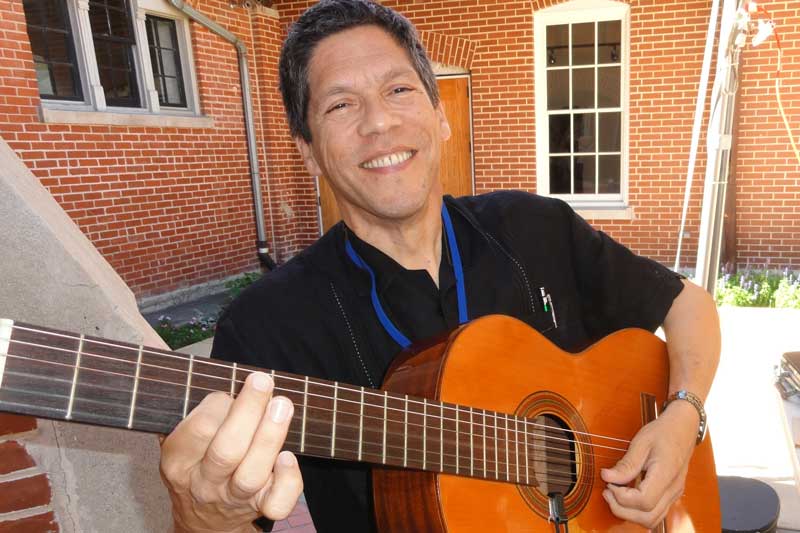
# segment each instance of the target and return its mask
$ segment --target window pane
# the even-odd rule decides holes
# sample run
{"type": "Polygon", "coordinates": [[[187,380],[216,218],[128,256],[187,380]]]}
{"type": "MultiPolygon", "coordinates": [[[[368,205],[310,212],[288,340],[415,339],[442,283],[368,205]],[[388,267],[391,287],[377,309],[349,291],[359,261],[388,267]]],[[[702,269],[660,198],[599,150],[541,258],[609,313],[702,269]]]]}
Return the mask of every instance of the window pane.
{"type": "Polygon", "coordinates": [[[599,113],[599,152],[619,152],[621,145],[621,113],[616,112],[610,113],[599,113]]]}
{"type": "Polygon", "coordinates": [[[151,62],[155,84],[159,97],[160,105],[186,107],[185,89],[183,83],[180,57],[177,40],[177,34],[174,20],[160,18],[148,15],[146,19],[146,24],[149,43],[151,62]]]}
{"type": "Polygon", "coordinates": [[[55,95],[55,91],[52,82],[48,65],[44,63],[37,62],[35,65],[35,70],[40,93],[41,96],[51,96],[55,95]]]}
{"type": "Polygon", "coordinates": [[[166,94],[161,96],[166,104],[175,105],[182,105],[182,99],[181,88],[177,79],[175,78],[165,78],[166,94]]]}
{"type": "Polygon", "coordinates": [[[110,33],[106,10],[94,3],[90,3],[89,14],[91,28],[93,35],[108,35],[110,33]]]}
{"type": "Polygon", "coordinates": [[[620,82],[621,76],[621,72],[620,67],[615,66],[613,67],[598,67],[598,107],[620,107],[620,100],[621,86],[620,82]]]}
{"type": "Polygon", "coordinates": [[[581,156],[575,157],[574,180],[574,194],[595,194],[595,156],[581,156]]]}
{"type": "Polygon", "coordinates": [[[66,0],[23,0],[23,6],[26,17],[27,30],[33,58],[40,95],[45,98],[53,98],[79,100],[82,96],[71,28],[71,24],[66,6],[66,0]]]}
{"type": "Polygon", "coordinates": [[[583,65],[594,64],[595,60],[595,43],[594,28],[595,24],[593,22],[577,24],[572,25],[572,65],[583,65]]]}
{"type": "Polygon", "coordinates": [[[570,185],[570,156],[562,156],[560,157],[550,157],[550,194],[568,194],[571,192],[570,185]]]}
{"type": "Polygon", "coordinates": [[[622,54],[621,43],[621,21],[606,21],[598,23],[598,63],[620,63],[622,54]]]}
{"type": "Polygon", "coordinates": [[[110,35],[123,39],[127,39],[131,37],[130,26],[131,22],[129,17],[127,15],[127,11],[114,9],[108,9],[108,15],[110,27],[110,35]]]}
{"type": "Polygon", "coordinates": [[[73,70],[72,65],[66,64],[54,64],[52,67],[52,77],[55,84],[55,94],[63,95],[66,94],[73,94],[74,87],[73,86],[73,70]]]}
{"type": "Polygon", "coordinates": [[[584,113],[582,114],[575,114],[573,118],[574,122],[574,152],[595,152],[595,113],[584,113]]]}
{"type": "Polygon", "coordinates": [[[551,153],[570,153],[570,115],[566,114],[564,115],[550,115],[549,120],[550,144],[549,149],[551,153]]]}
{"type": "Polygon", "coordinates": [[[547,71],[548,89],[548,110],[561,110],[569,108],[569,70],[565,69],[563,70],[551,70],[547,71]]]}
{"type": "Polygon", "coordinates": [[[572,86],[572,109],[593,108],[595,104],[594,94],[595,88],[595,84],[594,75],[595,69],[591,67],[572,70],[573,81],[572,86]]]}
{"type": "Polygon", "coordinates": [[[566,66],[570,63],[568,54],[569,48],[569,25],[559,25],[547,26],[547,60],[549,66],[566,66]]]}
{"type": "Polygon", "coordinates": [[[599,158],[599,193],[612,193],[617,194],[621,192],[620,179],[621,174],[620,165],[620,155],[601,155],[599,158]]]}

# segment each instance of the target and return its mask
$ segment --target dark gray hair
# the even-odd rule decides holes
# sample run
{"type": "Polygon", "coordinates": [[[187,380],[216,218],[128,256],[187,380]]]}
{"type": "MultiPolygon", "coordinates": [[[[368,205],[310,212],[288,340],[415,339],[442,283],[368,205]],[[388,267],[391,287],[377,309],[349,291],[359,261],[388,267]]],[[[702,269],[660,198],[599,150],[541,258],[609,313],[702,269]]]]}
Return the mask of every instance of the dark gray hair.
{"type": "Polygon", "coordinates": [[[323,0],[307,10],[290,28],[282,49],[279,66],[280,88],[292,137],[301,136],[306,142],[311,143],[311,133],[307,125],[307,110],[310,94],[308,79],[308,67],[313,52],[320,41],[327,37],[342,31],[359,26],[374,25],[386,31],[407,53],[414,69],[422,82],[431,102],[435,107],[439,102],[438,86],[429,59],[414,27],[407,19],[395,11],[368,0],[323,0]]]}

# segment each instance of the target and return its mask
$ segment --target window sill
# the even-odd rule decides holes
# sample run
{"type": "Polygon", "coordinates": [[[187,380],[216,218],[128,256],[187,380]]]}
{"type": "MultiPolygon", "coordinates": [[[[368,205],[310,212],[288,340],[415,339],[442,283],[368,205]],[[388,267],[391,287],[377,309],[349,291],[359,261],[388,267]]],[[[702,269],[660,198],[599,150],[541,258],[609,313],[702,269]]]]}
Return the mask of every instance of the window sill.
{"type": "Polygon", "coordinates": [[[625,205],[606,207],[593,207],[584,205],[580,206],[572,205],[573,209],[583,218],[589,220],[635,220],[633,206],[623,206],[625,205]]]}
{"type": "Polygon", "coordinates": [[[103,112],[94,111],[54,109],[41,106],[41,112],[42,122],[49,123],[91,125],[105,125],[171,128],[214,128],[214,119],[206,116],[185,116],[162,114],[103,112]]]}

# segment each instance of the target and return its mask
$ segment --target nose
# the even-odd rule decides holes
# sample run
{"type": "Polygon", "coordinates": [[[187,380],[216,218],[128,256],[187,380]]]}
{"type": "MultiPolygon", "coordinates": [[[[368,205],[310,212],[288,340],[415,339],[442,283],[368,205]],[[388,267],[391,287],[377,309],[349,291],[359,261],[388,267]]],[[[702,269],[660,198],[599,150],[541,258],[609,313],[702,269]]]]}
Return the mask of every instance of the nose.
{"type": "Polygon", "coordinates": [[[359,126],[359,134],[363,136],[368,136],[385,133],[400,122],[398,115],[396,113],[382,97],[365,99],[363,106],[363,114],[359,126]]]}

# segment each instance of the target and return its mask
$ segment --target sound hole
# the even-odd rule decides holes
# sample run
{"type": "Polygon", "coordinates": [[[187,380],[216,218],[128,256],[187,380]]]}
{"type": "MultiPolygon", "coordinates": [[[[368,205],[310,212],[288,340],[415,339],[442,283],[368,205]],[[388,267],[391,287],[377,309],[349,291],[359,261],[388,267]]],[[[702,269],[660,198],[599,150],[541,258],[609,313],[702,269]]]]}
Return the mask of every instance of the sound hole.
{"type": "Polygon", "coordinates": [[[533,434],[534,470],[538,484],[536,488],[544,497],[552,493],[569,494],[576,484],[578,474],[576,466],[575,439],[573,433],[563,421],[557,417],[550,414],[541,414],[533,419],[534,429],[533,434]]]}

